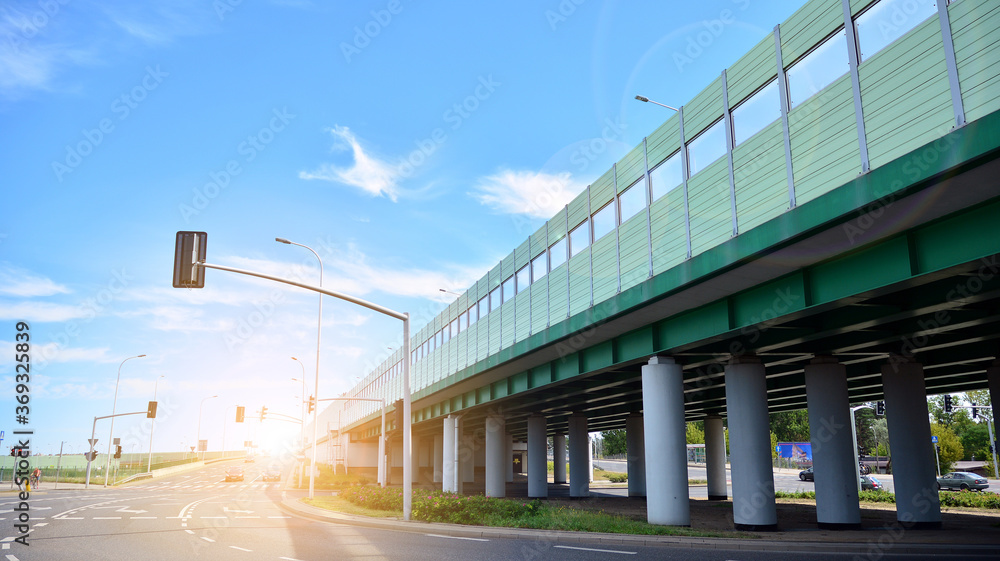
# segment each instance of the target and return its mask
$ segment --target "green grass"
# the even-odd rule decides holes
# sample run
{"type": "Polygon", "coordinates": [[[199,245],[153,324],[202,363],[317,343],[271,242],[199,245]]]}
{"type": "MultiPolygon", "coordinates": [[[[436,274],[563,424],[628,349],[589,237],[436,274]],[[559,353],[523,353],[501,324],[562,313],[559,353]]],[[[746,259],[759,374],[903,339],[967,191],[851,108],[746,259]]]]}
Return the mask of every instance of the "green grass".
{"type": "MultiPolygon", "coordinates": [[[[414,520],[500,527],[653,535],[667,535],[705,537],[731,537],[754,538],[754,535],[728,532],[713,532],[650,524],[642,520],[602,512],[594,512],[546,504],[540,500],[488,498],[482,495],[470,496],[417,490],[413,494],[412,515],[414,520]]],[[[400,517],[402,513],[402,489],[370,486],[357,486],[346,489],[337,497],[324,497],[305,502],[314,506],[351,514],[381,517],[400,517]]]]}
{"type": "MultiPolygon", "coordinates": [[[[956,492],[943,492],[939,492],[940,503],[941,507],[958,507],[994,510],[1000,509],[1000,495],[993,493],[986,493],[966,491],[956,492]]],[[[860,492],[858,500],[862,503],[895,503],[895,494],[887,492],[866,490],[860,492]]],[[[799,491],[795,492],[775,491],[775,498],[815,500],[815,491],[799,491]]]]}

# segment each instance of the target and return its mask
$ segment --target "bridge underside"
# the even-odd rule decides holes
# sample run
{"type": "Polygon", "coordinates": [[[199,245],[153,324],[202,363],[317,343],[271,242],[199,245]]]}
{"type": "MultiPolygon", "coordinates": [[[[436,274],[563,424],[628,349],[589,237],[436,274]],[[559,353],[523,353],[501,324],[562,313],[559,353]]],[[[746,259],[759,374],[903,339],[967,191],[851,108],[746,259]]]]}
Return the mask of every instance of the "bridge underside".
{"type": "MultiPolygon", "coordinates": [[[[552,327],[414,396],[414,435],[439,435],[444,415],[461,412],[466,429],[477,430],[487,415],[502,414],[514,439],[525,439],[528,415],[545,415],[549,434],[566,432],[569,414],[585,414],[590,431],[624,428],[627,415],[642,412],[641,366],[654,354],[672,356],[684,367],[686,420],[726,414],[724,366],[733,357],[755,355],[766,365],[769,412],[803,409],[807,406],[803,367],[815,356],[830,355],[846,366],[850,399],[853,403],[883,399],[880,367],[892,355],[912,356],[923,365],[929,395],[987,388],[986,369],[1000,354],[1000,181],[1000,135],[991,129],[1000,119],[996,114],[955,134],[967,135],[946,143],[944,151],[928,145],[738,237],[552,327]],[[901,188],[896,180],[921,167],[923,176],[901,188]],[[752,252],[745,248],[781,237],[782,241],[752,252]]],[[[368,439],[377,435],[377,415],[351,428],[354,439],[368,439]]]]}

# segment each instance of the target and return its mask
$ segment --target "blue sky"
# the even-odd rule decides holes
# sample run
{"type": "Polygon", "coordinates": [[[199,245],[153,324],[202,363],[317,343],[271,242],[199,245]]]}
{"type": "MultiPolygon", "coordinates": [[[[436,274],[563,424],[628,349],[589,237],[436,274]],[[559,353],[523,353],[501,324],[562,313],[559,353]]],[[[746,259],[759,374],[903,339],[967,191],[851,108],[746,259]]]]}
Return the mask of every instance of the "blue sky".
{"type": "MultiPolygon", "coordinates": [[[[208,261],[317,282],[316,258],[304,248],[275,243],[276,235],[313,247],[325,261],[324,285],[427,319],[453,299],[438,288],[463,291],[666,118],[670,110],[633,100],[637,93],[670,105],[683,105],[799,7],[796,3],[737,0],[686,2],[517,1],[484,5],[396,2],[225,1],[103,2],[7,2],[0,9],[0,161],[5,211],[0,226],[0,340],[12,350],[17,320],[31,323],[31,419],[37,451],[84,451],[94,416],[111,414],[117,368],[128,357],[147,354],[122,366],[117,411],[143,411],[157,381],[161,408],[153,449],[166,452],[195,444],[199,405],[206,396],[201,433],[218,450],[225,416],[236,404],[298,416],[300,357],[311,387],[316,363],[316,295],[220,271],[208,271],[205,290],[173,289],[170,284],[174,235],[177,230],[208,231],[208,261]]],[[[328,298],[324,303],[320,396],[331,397],[347,390],[387,348],[399,346],[400,322],[328,298]]],[[[229,449],[248,437],[273,446],[295,431],[292,424],[271,422],[240,427],[228,421],[229,449]]],[[[12,351],[0,367],[8,394],[0,423],[9,445],[14,423],[12,351]]],[[[138,416],[116,421],[116,434],[143,451],[149,436],[138,416]]],[[[103,420],[96,431],[103,451],[109,426],[103,420]]]]}

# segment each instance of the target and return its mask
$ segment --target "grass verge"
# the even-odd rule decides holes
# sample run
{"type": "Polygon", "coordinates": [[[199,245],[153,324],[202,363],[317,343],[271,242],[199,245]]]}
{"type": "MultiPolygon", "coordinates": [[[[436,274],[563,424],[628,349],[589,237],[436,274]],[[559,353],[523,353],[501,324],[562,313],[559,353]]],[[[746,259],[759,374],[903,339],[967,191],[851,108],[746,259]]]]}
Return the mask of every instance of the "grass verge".
{"type": "MultiPolygon", "coordinates": [[[[412,516],[414,520],[500,527],[631,534],[754,539],[756,535],[730,532],[716,532],[649,524],[646,521],[608,513],[587,511],[547,504],[539,500],[488,498],[484,496],[468,496],[418,490],[414,492],[412,516]]],[[[383,518],[397,518],[402,516],[402,489],[359,486],[346,489],[335,497],[321,497],[311,500],[303,500],[306,504],[338,512],[383,518]]]]}

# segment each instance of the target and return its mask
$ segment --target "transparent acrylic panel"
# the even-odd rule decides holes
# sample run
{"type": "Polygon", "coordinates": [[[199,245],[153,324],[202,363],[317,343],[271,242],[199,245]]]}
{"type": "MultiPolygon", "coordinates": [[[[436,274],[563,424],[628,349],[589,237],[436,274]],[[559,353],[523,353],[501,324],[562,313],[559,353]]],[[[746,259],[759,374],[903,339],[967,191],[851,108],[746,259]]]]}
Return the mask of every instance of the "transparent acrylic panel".
{"type": "Polygon", "coordinates": [[[736,145],[746,140],[776,120],[781,117],[780,99],[777,81],[776,79],[770,82],[739,105],[732,112],[734,135],[734,141],[736,145]]]}
{"type": "Polygon", "coordinates": [[[492,291],[489,296],[490,304],[490,311],[491,313],[496,310],[502,305],[501,296],[501,287],[499,286],[492,291]]]}
{"type": "Polygon", "coordinates": [[[615,204],[609,203],[593,215],[593,225],[594,229],[593,236],[594,242],[614,230],[616,225],[615,204]]]}
{"type": "Polygon", "coordinates": [[[512,276],[507,278],[503,283],[503,303],[508,301],[515,296],[514,283],[514,276],[512,276]]]}
{"type": "Polygon", "coordinates": [[[549,247],[550,263],[550,270],[554,269],[562,264],[566,262],[566,239],[565,237],[549,247]]]}
{"type": "Polygon", "coordinates": [[[789,92],[790,107],[793,108],[821,90],[849,71],[849,63],[846,39],[846,31],[842,29],[837,33],[828,39],[789,68],[786,73],[789,92]]]}
{"type": "Polygon", "coordinates": [[[574,256],[590,245],[590,224],[589,219],[584,221],[571,231],[569,236],[570,240],[570,244],[571,256],[574,256]]]}
{"type": "Polygon", "coordinates": [[[682,184],[683,180],[682,175],[682,169],[681,152],[679,151],[674,154],[658,165],[650,172],[650,178],[652,194],[652,200],[656,200],[682,184]]]}
{"type": "Polygon", "coordinates": [[[927,19],[937,14],[937,3],[931,0],[880,0],[856,18],[855,22],[856,26],[861,60],[863,62],[927,19]]]}
{"type": "Polygon", "coordinates": [[[726,154],[726,141],[723,120],[720,119],[688,143],[689,174],[692,176],[726,154]]]}
{"type": "Polygon", "coordinates": [[[519,293],[527,289],[531,283],[529,265],[526,265],[516,272],[516,291],[519,293]]]}
{"type": "Polygon", "coordinates": [[[537,281],[544,277],[548,273],[547,258],[548,256],[547,251],[544,251],[531,261],[531,272],[533,281],[537,281]]]}
{"type": "Polygon", "coordinates": [[[644,210],[646,206],[646,186],[645,175],[641,179],[629,187],[619,195],[620,214],[621,218],[620,222],[623,223],[633,216],[644,210]]]}

